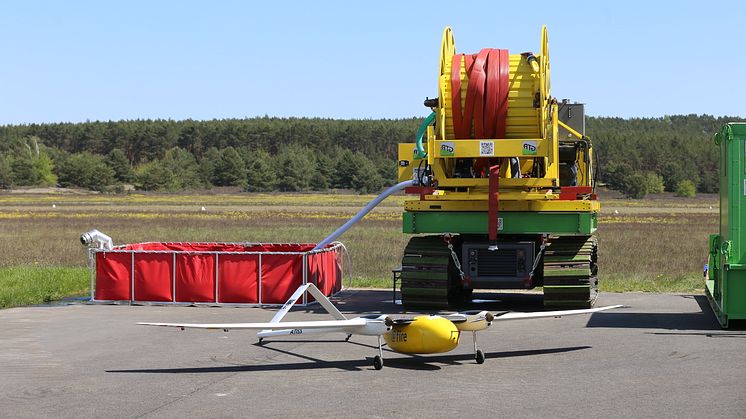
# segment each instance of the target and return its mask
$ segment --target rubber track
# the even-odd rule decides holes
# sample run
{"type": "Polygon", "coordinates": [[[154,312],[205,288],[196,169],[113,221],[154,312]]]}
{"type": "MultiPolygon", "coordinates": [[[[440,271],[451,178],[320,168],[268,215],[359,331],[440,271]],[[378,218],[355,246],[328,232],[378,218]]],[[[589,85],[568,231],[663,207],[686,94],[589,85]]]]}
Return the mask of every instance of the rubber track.
{"type": "Polygon", "coordinates": [[[589,308],[593,306],[597,297],[598,280],[597,275],[597,243],[594,236],[561,236],[551,238],[545,250],[544,259],[544,306],[550,308],[589,308]]]}
{"type": "Polygon", "coordinates": [[[412,237],[405,249],[402,261],[401,288],[402,303],[405,308],[444,309],[449,307],[449,292],[453,285],[453,266],[450,252],[440,235],[412,237]]]}

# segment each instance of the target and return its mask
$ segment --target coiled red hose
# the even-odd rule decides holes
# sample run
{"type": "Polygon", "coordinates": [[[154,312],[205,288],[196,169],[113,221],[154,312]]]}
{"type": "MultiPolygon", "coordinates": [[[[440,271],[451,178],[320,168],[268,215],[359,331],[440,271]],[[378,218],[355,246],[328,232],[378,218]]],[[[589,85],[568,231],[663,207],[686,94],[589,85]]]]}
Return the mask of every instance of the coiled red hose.
{"type": "Polygon", "coordinates": [[[451,78],[452,109],[454,132],[457,139],[466,139],[505,138],[508,106],[509,80],[509,57],[508,50],[498,49],[482,49],[478,54],[455,54],[452,61],[451,78]],[[461,72],[462,58],[468,78],[468,83],[464,109],[462,111],[461,90],[461,72]]]}

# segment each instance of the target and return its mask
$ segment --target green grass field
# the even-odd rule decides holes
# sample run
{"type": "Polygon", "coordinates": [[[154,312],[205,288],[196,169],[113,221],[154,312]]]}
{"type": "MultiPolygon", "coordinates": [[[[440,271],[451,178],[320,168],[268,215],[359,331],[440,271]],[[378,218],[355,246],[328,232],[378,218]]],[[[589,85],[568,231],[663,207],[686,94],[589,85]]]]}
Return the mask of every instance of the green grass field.
{"type": "MultiPolygon", "coordinates": [[[[175,195],[23,194],[0,194],[0,307],[34,304],[89,292],[90,277],[86,265],[86,252],[78,240],[80,233],[96,228],[110,235],[117,244],[150,241],[193,241],[318,242],[348,219],[374,196],[367,195],[323,194],[232,194],[175,195]]],[[[601,290],[610,292],[631,291],[696,292],[702,289],[701,269],[707,255],[707,236],[718,229],[718,204],[716,195],[692,199],[665,197],[642,200],[629,200],[603,196],[598,235],[601,290]]],[[[341,237],[350,252],[352,263],[353,287],[390,287],[390,270],[400,265],[402,252],[409,237],[401,233],[401,209],[405,197],[399,196],[387,199],[358,225],[341,237]]]]}
{"type": "Polygon", "coordinates": [[[50,267],[21,266],[10,268],[0,268],[0,307],[8,307],[52,302],[66,297],[87,295],[90,288],[90,276],[87,268],[71,267],[50,267]]]}

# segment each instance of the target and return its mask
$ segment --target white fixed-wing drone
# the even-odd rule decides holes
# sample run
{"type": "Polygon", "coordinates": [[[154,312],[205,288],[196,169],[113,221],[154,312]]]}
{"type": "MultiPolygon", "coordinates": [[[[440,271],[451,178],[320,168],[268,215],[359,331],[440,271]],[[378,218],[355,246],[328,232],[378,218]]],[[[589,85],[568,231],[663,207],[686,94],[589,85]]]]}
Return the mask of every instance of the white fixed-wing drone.
{"type": "Polygon", "coordinates": [[[480,365],[485,359],[484,353],[477,347],[476,332],[489,328],[494,321],[528,319],[586,314],[622,307],[618,305],[587,309],[522,313],[518,312],[509,312],[493,313],[486,311],[471,311],[446,315],[419,315],[408,318],[393,318],[388,315],[371,314],[348,319],[312,284],[305,284],[298,288],[269,323],[232,323],[212,324],[160,323],[140,322],[139,325],[172,327],[184,329],[188,328],[222,330],[226,332],[230,330],[257,330],[260,344],[265,337],[314,333],[339,332],[347,334],[346,341],[353,335],[378,336],[378,353],[373,360],[374,369],[380,370],[383,366],[382,337],[393,351],[406,354],[428,354],[449,352],[459,345],[461,332],[472,332],[475,358],[480,365]],[[306,290],[335,318],[335,320],[280,322],[306,290]]]}

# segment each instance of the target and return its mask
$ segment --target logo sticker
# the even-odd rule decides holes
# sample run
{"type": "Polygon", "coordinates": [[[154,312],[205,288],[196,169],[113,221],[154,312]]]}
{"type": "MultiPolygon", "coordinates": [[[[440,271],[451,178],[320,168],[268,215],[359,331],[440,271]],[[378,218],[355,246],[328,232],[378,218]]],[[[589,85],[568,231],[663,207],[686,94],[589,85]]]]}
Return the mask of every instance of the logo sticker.
{"type": "Polygon", "coordinates": [[[497,220],[497,229],[498,231],[502,231],[504,226],[503,222],[503,218],[499,217],[497,220]]]}
{"type": "Polygon", "coordinates": [[[536,141],[525,141],[523,142],[522,151],[522,155],[536,155],[537,153],[537,146],[536,141]]]}
{"type": "Polygon", "coordinates": [[[407,342],[407,337],[408,337],[406,332],[396,331],[398,330],[394,330],[390,332],[390,340],[393,342],[407,342]]]}
{"type": "Polygon", "coordinates": [[[442,142],[440,146],[440,155],[444,157],[450,156],[454,156],[455,148],[455,146],[453,142],[442,142]]]}

